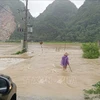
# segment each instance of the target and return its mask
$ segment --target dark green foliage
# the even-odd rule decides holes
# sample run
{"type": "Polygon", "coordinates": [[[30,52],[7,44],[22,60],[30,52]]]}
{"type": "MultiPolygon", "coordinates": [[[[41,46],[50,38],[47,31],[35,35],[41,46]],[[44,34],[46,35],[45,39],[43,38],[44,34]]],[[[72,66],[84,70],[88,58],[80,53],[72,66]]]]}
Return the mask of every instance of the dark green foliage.
{"type": "Polygon", "coordinates": [[[11,40],[14,41],[19,41],[23,39],[24,35],[24,33],[22,32],[17,32],[17,30],[15,30],[15,32],[11,35],[10,40],[11,42],[11,40]]]}
{"type": "Polygon", "coordinates": [[[83,56],[84,58],[95,59],[93,58],[98,58],[100,56],[99,49],[98,45],[95,43],[84,43],[83,45],[82,43],[83,56]]]}
{"type": "Polygon", "coordinates": [[[84,90],[85,93],[90,94],[100,94],[100,81],[95,84],[91,86],[95,87],[93,88],[88,90],[84,90]]]}
{"type": "Polygon", "coordinates": [[[99,40],[100,36],[100,1],[98,0],[86,0],[84,4],[77,10],[75,6],[69,1],[64,1],[56,0],[56,1],[49,5],[45,11],[41,14],[40,15],[40,16],[36,18],[35,22],[34,31],[33,37],[34,37],[36,41],[40,40],[47,41],[60,41],[79,42],[94,42],[99,40]]]}
{"type": "Polygon", "coordinates": [[[84,93],[84,95],[86,100],[94,100],[94,98],[98,98],[95,100],[99,99],[98,100],[100,99],[100,81],[93,85],[94,88],[87,90],[85,88],[84,93]]]}
{"type": "Polygon", "coordinates": [[[50,4],[42,14],[35,19],[34,32],[33,36],[35,41],[42,41],[40,40],[47,41],[64,41],[66,40],[65,36],[66,38],[65,28],[66,30],[66,23],[69,22],[70,19],[76,14],[77,10],[76,6],[68,0],[64,1],[66,0],[60,1],[61,0],[56,0],[51,4],[50,4]]]}
{"type": "MultiPolygon", "coordinates": [[[[33,32],[31,36],[31,40],[34,41],[59,41],[76,42],[98,42],[96,41],[100,40],[100,0],[86,0],[84,4],[78,9],[76,7],[73,3],[68,0],[55,0],[53,3],[48,6],[44,12],[40,14],[37,18],[31,18],[33,17],[29,14],[31,13],[27,14],[32,17],[28,20],[30,24],[34,25],[33,26],[33,32]]],[[[19,0],[4,0],[0,1],[0,4],[4,5],[8,5],[11,9],[15,18],[15,20],[17,24],[20,23],[22,28],[24,28],[24,22],[22,19],[25,15],[24,16],[24,12],[18,13],[18,9],[23,10],[24,6],[25,7],[23,3],[19,0]]],[[[19,40],[23,39],[24,32],[19,32],[18,33],[17,28],[14,33],[11,35],[10,40],[19,40]]]]}
{"type": "Polygon", "coordinates": [[[84,4],[80,7],[77,13],[70,22],[68,28],[69,26],[69,28],[65,30],[68,31],[69,36],[71,36],[75,37],[74,41],[87,42],[91,42],[98,41],[100,36],[100,1],[96,0],[98,1],[94,0],[86,0],[84,4]]]}
{"type": "Polygon", "coordinates": [[[19,51],[14,54],[18,55],[16,54],[21,54],[21,51],[19,51]]]}
{"type": "Polygon", "coordinates": [[[14,54],[17,55],[25,53],[25,51],[23,50],[21,51],[19,51],[14,54]]]}

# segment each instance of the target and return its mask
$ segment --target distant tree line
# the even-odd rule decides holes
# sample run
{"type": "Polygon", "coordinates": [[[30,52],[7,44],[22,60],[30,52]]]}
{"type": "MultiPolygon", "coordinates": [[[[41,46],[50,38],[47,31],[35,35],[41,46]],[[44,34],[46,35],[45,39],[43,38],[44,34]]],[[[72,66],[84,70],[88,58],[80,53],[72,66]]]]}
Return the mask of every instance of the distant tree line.
{"type": "MultiPolygon", "coordinates": [[[[100,1],[98,0],[86,0],[84,4],[78,9],[76,7],[72,2],[66,0],[61,1],[59,0],[55,0],[53,3],[48,6],[44,12],[40,14],[37,18],[32,18],[32,16],[30,22],[33,26],[33,32],[30,38],[32,38],[29,40],[36,41],[59,41],[76,42],[92,42],[99,41],[100,39],[100,1]]],[[[23,27],[23,21],[20,19],[24,16],[23,15],[21,12],[18,16],[18,14],[16,11],[17,5],[16,7],[15,3],[13,8],[13,4],[9,3],[9,5],[13,10],[14,16],[15,14],[15,19],[20,22],[23,27]]],[[[11,36],[10,40],[18,40],[23,39],[23,32],[19,32],[18,33],[17,28],[14,33],[11,36]]],[[[20,8],[24,5],[18,5],[19,9],[20,8]]]]}

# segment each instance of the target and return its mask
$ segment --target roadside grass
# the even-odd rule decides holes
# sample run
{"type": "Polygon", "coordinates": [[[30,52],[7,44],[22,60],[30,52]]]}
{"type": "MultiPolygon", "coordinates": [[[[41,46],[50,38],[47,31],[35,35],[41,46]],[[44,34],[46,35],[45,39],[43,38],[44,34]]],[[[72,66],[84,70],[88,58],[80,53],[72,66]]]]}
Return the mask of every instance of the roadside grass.
{"type": "Polygon", "coordinates": [[[17,55],[25,53],[25,51],[23,49],[22,51],[18,51],[15,53],[13,53],[13,55],[17,55]]]}

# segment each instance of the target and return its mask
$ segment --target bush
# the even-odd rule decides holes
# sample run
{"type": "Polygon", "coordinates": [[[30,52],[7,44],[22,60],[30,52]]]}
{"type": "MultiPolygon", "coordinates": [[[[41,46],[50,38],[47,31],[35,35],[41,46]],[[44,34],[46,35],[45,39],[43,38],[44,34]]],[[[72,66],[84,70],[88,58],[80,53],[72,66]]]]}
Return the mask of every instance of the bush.
{"type": "Polygon", "coordinates": [[[92,100],[97,99],[95,100],[100,100],[100,81],[93,85],[94,88],[88,90],[84,90],[84,96],[85,100],[92,100]]]}
{"type": "Polygon", "coordinates": [[[94,59],[95,58],[99,58],[100,54],[99,50],[99,46],[95,43],[84,43],[83,45],[82,43],[83,56],[85,58],[94,59]]]}

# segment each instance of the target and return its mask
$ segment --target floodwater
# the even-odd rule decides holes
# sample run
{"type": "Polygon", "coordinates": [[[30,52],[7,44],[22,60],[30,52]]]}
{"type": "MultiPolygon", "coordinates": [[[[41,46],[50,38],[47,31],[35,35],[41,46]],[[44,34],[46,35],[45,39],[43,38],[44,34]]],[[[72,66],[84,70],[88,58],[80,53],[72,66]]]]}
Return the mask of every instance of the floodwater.
{"type": "MultiPolygon", "coordinates": [[[[0,71],[0,72],[11,76],[13,80],[17,85],[17,89],[19,98],[19,100],[84,100],[83,90],[91,88],[91,86],[100,80],[100,58],[96,59],[86,59],[82,58],[82,54],[81,45],[77,44],[43,44],[42,46],[38,43],[36,44],[32,44],[32,43],[28,45],[28,52],[25,54],[20,56],[23,56],[23,58],[27,55],[33,57],[29,58],[25,59],[25,60],[18,63],[14,65],[12,65],[4,70],[0,71]],[[72,73],[69,68],[68,66],[66,71],[63,71],[61,66],[60,64],[61,58],[65,52],[68,52],[69,54],[69,60],[72,71],[72,73]]],[[[12,48],[9,47],[7,51],[7,48],[5,52],[3,49],[3,54],[0,51],[0,54],[4,55],[9,54],[21,48],[20,44],[15,45],[11,44],[10,45],[12,48]]],[[[9,44],[3,45],[2,43],[2,47],[0,47],[1,50],[2,48],[9,44]]]]}
{"type": "Polygon", "coordinates": [[[12,65],[18,64],[19,63],[25,60],[26,59],[14,58],[0,58],[0,70],[3,70],[12,65]]]}
{"type": "Polygon", "coordinates": [[[13,55],[11,54],[16,53],[16,50],[19,49],[20,45],[19,47],[18,43],[16,47],[16,44],[11,44],[1,43],[0,46],[0,70],[3,70],[7,68],[12,65],[15,65],[25,60],[24,58],[20,56],[19,58],[17,55],[13,55]],[[13,53],[13,51],[14,51],[14,52],[13,53]]]}

